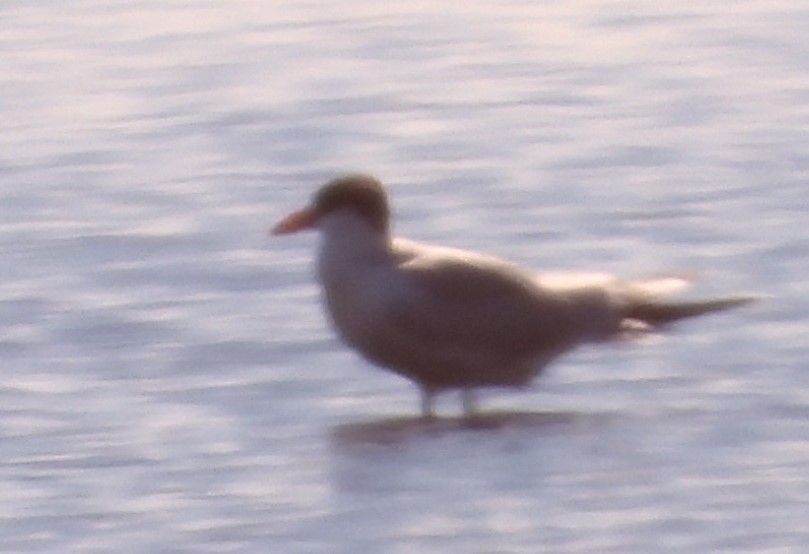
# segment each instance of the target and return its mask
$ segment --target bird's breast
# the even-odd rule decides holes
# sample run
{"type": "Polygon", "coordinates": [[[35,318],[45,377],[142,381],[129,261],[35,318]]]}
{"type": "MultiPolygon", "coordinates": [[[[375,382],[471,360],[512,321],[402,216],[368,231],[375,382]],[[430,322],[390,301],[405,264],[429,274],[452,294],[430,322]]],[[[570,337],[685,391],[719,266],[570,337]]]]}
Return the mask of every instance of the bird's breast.
{"type": "Polygon", "coordinates": [[[386,303],[387,288],[395,278],[384,264],[375,261],[363,260],[356,260],[352,263],[343,263],[339,260],[323,260],[319,268],[319,276],[323,291],[323,300],[334,326],[343,340],[354,347],[365,349],[381,325],[386,303]]]}

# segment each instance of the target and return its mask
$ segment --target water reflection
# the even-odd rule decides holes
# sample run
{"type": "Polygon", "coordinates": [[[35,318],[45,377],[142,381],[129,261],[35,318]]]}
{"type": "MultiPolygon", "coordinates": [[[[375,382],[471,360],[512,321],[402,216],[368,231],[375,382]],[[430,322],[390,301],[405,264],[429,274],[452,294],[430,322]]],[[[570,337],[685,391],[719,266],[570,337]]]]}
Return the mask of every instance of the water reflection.
{"type": "Polygon", "coordinates": [[[419,416],[387,418],[369,422],[351,423],[337,426],[332,430],[331,437],[334,444],[340,448],[350,448],[367,445],[394,445],[434,439],[457,433],[482,433],[512,431],[540,434],[545,431],[562,426],[571,427],[591,426],[596,423],[602,424],[615,416],[611,414],[581,413],[571,412],[492,411],[478,414],[470,418],[462,416],[450,417],[426,418],[419,416]]]}

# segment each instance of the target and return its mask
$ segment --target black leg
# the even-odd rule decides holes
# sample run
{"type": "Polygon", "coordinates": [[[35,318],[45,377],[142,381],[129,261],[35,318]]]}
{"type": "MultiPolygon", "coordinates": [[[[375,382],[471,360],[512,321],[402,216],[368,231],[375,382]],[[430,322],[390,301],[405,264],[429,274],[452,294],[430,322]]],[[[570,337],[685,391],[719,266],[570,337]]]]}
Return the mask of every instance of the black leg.
{"type": "Polygon", "coordinates": [[[426,388],[420,388],[421,398],[421,407],[422,417],[428,420],[434,418],[433,406],[433,402],[435,393],[431,390],[426,388]]]}
{"type": "Polygon", "coordinates": [[[477,413],[477,401],[474,388],[463,388],[462,391],[462,404],[465,416],[465,417],[470,418],[474,417],[477,413]]]}

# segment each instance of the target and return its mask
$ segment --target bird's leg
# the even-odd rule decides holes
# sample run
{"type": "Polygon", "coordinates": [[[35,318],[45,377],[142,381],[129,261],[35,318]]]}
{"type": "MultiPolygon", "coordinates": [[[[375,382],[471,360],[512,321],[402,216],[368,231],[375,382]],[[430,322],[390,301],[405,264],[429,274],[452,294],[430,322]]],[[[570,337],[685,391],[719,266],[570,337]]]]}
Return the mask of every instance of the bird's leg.
{"type": "Polygon", "coordinates": [[[426,420],[430,420],[434,418],[433,403],[435,391],[425,387],[420,389],[421,395],[421,405],[422,417],[426,420]]]}
{"type": "Polygon", "coordinates": [[[477,413],[477,402],[474,388],[462,388],[462,404],[464,412],[466,418],[473,418],[477,413]]]}

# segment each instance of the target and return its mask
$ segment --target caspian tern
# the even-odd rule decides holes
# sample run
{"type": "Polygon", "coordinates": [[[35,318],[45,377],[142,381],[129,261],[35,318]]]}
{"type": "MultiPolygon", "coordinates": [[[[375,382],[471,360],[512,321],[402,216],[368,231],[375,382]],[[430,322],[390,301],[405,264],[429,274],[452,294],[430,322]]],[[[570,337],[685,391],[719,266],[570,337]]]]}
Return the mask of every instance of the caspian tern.
{"type": "Polygon", "coordinates": [[[732,297],[689,302],[670,302],[663,298],[689,284],[685,277],[664,277],[640,281],[624,281],[605,274],[536,274],[497,257],[456,249],[431,246],[391,236],[389,199],[383,186],[375,177],[353,173],[327,182],[317,193],[309,206],[286,217],[271,230],[273,234],[288,234],[316,227],[321,234],[317,271],[330,317],[341,339],[371,361],[413,381],[420,388],[423,417],[432,417],[434,394],[451,389],[461,389],[465,414],[470,417],[475,412],[474,391],[480,387],[525,387],[554,359],[579,344],[641,335],[678,320],[739,306],[753,300],[749,297],[732,297]]]}

